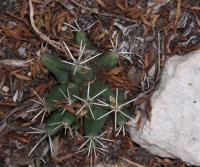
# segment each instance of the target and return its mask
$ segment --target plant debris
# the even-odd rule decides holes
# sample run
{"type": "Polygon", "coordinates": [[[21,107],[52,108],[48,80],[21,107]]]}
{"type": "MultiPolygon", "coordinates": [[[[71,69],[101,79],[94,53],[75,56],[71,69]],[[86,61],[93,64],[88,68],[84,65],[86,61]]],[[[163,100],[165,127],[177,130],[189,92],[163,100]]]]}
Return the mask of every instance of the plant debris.
{"type": "MultiPolygon", "coordinates": [[[[167,59],[175,54],[182,55],[192,51],[200,49],[200,1],[194,0],[98,0],[31,0],[27,1],[13,0],[2,0],[0,7],[0,130],[1,134],[0,143],[0,163],[6,166],[14,166],[19,167],[28,165],[35,166],[85,166],[91,163],[116,164],[123,162],[124,166],[153,167],[153,166],[186,167],[187,164],[179,160],[174,160],[156,157],[132,142],[127,133],[128,124],[116,128],[116,121],[113,117],[117,112],[112,108],[117,98],[111,99],[112,104],[99,100],[98,104],[110,107],[109,113],[102,114],[99,120],[109,115],[108,120],[103,128],[106,133],[96,134],[92,138],[86,135],[82,138],[83,129],[79,130],[62,120],[59,124],[53,123],[48,124],[48,120],[51,116],[47,110],[46,101],[41,97],[46,97],[45,91],[51,92],[59,82],[64,83],[67,76],[60,77],[60,75],[54,77],[43,62],[43,54],[57,55],[65,63],[74,65],[73,74],[77,74],[81,70],[94,69],[98,77],[107,81],[114,91],[116,96],[122,89],[126,98],[138,99],[131,104],[132,113],[131,118],[140,111],[140,118],[135,127],[140,128],[140,120],[145,117],[151,120],[151,109],[150,98],[159,82],[163,67],[167,59]],[[60,127],[64,127],[64,131],[59,131],[57,136],[50,136],[45,128],[46,123],[52,128],[51,134],[57,131],[60,127]],[[104,56],[105,60],[110,56],[113,64],[99,61],[97,60],[104,56]],[[86,36],[90,40],[81,41],[79,36],[86,36]],[[88,62],[92,63],[90,67],[85,66],[88,62]],[[99,142],[100,148],[94,147],[99,142]],[[94,156],[87,158],[92,152],[94,156]],[[79,153],[85,150],[86,154],[79,153]]],[[[57,107],[61,107],[68,111],[73,115],[78,112],[79,117],[86,115],[83,103],[87,107],[92,97],[98,100],[97,96],[92,96],[90,91],[87,99],[78,96],[65,93],[61,89],[60,94],[64,100],[53,102],[57,107]],[[78,98],[83,101],[71,104],[73,100],[78,98]]],[[[88,83],[83,83],[87,88],[95,82],[94,78],[88,83]]],[[[98,95],[104,92],[104,88],[95,94],[98,95]]],[[[129,103],[127,100],[121,107],[129,103]]],[[[91,110],[89,114],[96,115],[91,110]]]]}

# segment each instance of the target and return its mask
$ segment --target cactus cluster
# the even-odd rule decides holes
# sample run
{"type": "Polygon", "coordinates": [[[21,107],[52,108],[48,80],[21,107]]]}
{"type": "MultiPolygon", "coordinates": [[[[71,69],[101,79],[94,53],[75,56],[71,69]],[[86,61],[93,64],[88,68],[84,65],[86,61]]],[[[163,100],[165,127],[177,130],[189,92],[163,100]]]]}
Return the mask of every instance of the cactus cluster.
{"type": "Polygon", "coordinates": [[[42,58],[42,62],[47,69],[51,72],[57,81],[57,83],[50,91],[46,92],[43,98],[39,97],[40,101],[37,101],[45,107],[33,118],[36,119],[41,113],[43,122],[45,115],[47,119],[44,130],[47,136],[51,137],[63,130],[65,134],[68,130],[72,137],[74,132],[79,133],[85,138],[85,142],[79,147],[78,152],[87,152],[88,156],[96,155],[96,151],[102,153],[106,152],[104,142],[111,140],[103,138],[104,132],[103,133],[104,126],[110,114],[114,114],[114,130],[117,136],[122,129],[124,133],[124,127],[131,117],[132,112],[130,104],[136,100],[128,98],[123,90],[119,89],[113,89],[109,83],[97,74],[95,65],[101,66],[106,71],[118,66],[118,58],[120,53],[113,49],[108,51],[103,54],[98,54],[88,57],[84,53],[85,48],[97,51],[94,44],[91,43],[87,36],[87,33],[83,31],[77,31],[75,34],[75,43],[80,45],[79,55],[75,57],[71,52],[67,45],[62,43],[70,57],[69,61],[60,59],[58,56],[47,53],[43,54],[42,58]]]}

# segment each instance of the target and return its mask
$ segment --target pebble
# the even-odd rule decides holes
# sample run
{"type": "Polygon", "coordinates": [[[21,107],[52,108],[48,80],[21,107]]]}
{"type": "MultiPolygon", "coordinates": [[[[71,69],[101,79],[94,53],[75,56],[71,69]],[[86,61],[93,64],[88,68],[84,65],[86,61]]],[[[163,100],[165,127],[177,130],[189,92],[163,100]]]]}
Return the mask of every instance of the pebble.
{"type": "Polygon", "coordinates": [[[63,32],[67,31],[68,27],[66,26],[62,26],[61,29],[63,32]]]}
{"type": "Polygon", "coordinates": [[[27,54],[26,53],[26,48],[22,47],[21,46],[18,50],[19,55],[23,58],[25,58],[27,54]]]}
{"type": "Polygon", "coordinates": [[[4,93],[8,93],[9,91],[10,90],[8,86],[4,85],[2,88],[2,90],[4,93]]]}

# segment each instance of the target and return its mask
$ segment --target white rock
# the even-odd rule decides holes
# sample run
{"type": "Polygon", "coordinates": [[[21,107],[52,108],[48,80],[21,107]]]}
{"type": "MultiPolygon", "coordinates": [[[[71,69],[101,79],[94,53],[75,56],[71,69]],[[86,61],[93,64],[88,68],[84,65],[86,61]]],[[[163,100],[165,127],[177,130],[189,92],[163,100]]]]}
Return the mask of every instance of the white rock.
{"type": "Polygon", "coordinates": [[[133,141],[139,144],[143,147],[147,149],[151,152],[157,155],[164,157],[179,158],[188,163],[194,165],[200,165],[200,51],[196,51],[184,56],[175,56],[171,58],[167,61],[162,75],[161,82],[157,91],[153,95],[151,99],[152,110],[151,113],[152,113],[151,122],[143,119],[143,127],[138,130],[137,131],[134,127],[130,128],[130,134],[133,141]]]}

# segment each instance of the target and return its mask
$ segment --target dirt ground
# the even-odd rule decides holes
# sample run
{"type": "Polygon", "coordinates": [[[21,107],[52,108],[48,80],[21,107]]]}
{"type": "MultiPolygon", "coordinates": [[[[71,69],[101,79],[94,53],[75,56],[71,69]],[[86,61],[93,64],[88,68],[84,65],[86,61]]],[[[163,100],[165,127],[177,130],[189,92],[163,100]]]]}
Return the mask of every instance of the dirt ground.
{"type": "MultiPolygon", "coordinates": [[[[71,51],[77,53],[79,46],[74,43],[74,33],[69,25],[77,26],[76,21],[81,29],[86,29],[90,39],[93,43],[102,52],[112,48],[110,39],[120,46],[122,52],[130,52],[129,56],[130,62],[119,58],[119,66],[122,70],[118,72],[114,71],[110,72],[110,83],[113,87],[128,88],[128,92],[133,96],[144,95],[133,107],[136,110],[143,111],[142,117],[145,117],[150,120],[151,114],[150,98],[159,83],[161,72],[166,60],[175,54],[182,55],[189,52],[200,49],[200,0],[28,0],[0,0],[0,167],[56,167],[75,167],[88,166],[89,161],[86,155],[80,154],[76,154],[77,146],[81,141],[77,138],[70,138],[70,136],[61,134],[53,138],[53,142],[56,148],[56,154],[51,156],[49,147],[49,143],[47,139],[43,140],[29,157],[29,153],[34,146],[43,136],[43,134],[35,134],[29,133],[34,126],[40,123],[37,121],[32,121],[33,115],[27,112],[31,108],[36,104],[31,100],[36,98],[33,90],[36,90],[39,95],[43,95],[44,91],[56,82],[54,78],[43,65],[40,58],[43,52],[56,54],[63,59],[67,59],[68,56],[61,46],[64,40],[69,46],[71,51]],[[30,3],[33,8],[33,13],[31,13],[30,3]],[[134,87],[129,87],[130,83],[134,87]],[[31,17],[34,22],[31,22],[31,17]]],[[[187,164],[177,159],[174,160],[165,158],[158,157],[141,148],[136,144],[132,142],[127,132],[125,137],[121,134],[117,137],[108,133],[107,137],[116,141],[109,145],[110,152],[103,156],[98,155],[96,162],[104,165],[102,166],[120,166],[151,167],[186,167],[187,164]]],[[[110,118],[105,128],[108,131],[112,131],[113,120],[110,118]]],[[[138,122],[138,128],[140,128],[140,122],[138,122]]],[[[92,51],[87,50],[88,54],[92,51]]]]}

